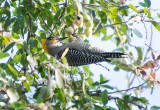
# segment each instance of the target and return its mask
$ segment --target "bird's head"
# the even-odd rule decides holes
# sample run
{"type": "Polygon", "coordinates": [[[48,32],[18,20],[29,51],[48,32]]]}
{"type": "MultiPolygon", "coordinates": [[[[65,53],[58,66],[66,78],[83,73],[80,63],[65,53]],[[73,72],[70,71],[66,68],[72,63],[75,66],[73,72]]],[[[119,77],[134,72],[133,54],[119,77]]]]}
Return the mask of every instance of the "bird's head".
{"type": "Polygon", "coordinates": [[[53,47],[58,45],[59,42],[69,37],[57,38],[53,37],[49,37],[45,39],[44,39],[42,43],[42,47],[48,54],[49,52],[48,47],[51,46],[53,47]]]}

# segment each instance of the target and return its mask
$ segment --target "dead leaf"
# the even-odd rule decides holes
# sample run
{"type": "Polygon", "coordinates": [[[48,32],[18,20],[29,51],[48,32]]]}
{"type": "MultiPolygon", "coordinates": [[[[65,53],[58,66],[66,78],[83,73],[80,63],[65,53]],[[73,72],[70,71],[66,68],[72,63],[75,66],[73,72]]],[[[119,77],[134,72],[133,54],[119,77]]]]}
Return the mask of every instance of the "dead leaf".
{"type": "Polygon", "coordinates": [[[154,83],[152,82],[150,82],[150,86],[153,88],[154,87],[154,83]]]}
{"type": "Polygon", "coordinates": [[[142,66],[141,67],[141,68],[146,69],[151,68],[152,70],[155,66],[154,62],[155,63],[154,61],[149,61],[142,66]]]}
{"type": "Polygon", "coordinates": [[[153,52],[151,52],[152,59],[155,60],[155,57],[153,52]]]}
{"type": "Polygon", "coordinates": [[[66,48],[61,57],[62,60],[63,58],[64,57],[65,57],[69,50],[69,48],[66,48]]]}
{"type": "Polygon", "coordinates": [[[152,69],[150,75],[154,80],[156,77],[156,73],[157,71],[155,69],[154,73],[152,69]]]}
{"type": "Polygon", "coordinates": [[[143,75],[141,76],[146,76],[146,74],[147,76],[146,71],[142,71],[144,70],[140,71],[140,73],[143,75]]]}

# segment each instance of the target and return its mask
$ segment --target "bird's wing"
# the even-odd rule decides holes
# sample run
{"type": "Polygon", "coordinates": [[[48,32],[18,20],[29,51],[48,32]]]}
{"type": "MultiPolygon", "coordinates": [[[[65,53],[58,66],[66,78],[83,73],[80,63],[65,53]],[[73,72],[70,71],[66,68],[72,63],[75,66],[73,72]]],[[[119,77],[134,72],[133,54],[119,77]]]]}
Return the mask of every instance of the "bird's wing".
{"type": "MultiPolygon", "coordinates": [[[[89,53],[82,51],[77,50],[75,49],[69,48],[69,49],[65,57],[66,57],[67,61],[70,66],[78,66],[90,64],[104,61],[110,62],[111,61],[107,59],[100,56],[98,56],[94,54],[89,53]]],[[[59,52],[57,56],[57,58],[61,58],[62,54],[63,54],[64,50],[60,52],[59,52]]]]}

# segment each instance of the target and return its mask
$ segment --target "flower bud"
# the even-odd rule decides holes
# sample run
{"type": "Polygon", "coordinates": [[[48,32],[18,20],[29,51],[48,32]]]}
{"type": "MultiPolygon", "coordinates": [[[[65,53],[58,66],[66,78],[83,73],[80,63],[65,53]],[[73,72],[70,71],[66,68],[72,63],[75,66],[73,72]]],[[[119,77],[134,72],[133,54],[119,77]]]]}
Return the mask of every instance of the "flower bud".
{"type": "Polygon", "coordinates": [[[86,35],[82,33],[81,34],[77,35],[83,39],[81,40],[85,40],[86,39],[86,35]]]}
{"type": "Polygon", "coordinates": [[[82,11],[82,6],[80,2],[76,0],[74,0],[73,3],[73,9],[78,13],[80,13],[81,9],[82,11]]]}
{"type": "Polygon", "coordinates": [[[84,32],[84,34],[88,37],[92,35],[92,28],[86,28],[84,32]]]}
{"type": "Polygon", "coordinates": [[[73,26],[72,28],[71,26],[65,29],[66,34],[72,35],[74,32],[73,26]]]}
{"type": "Polygon", "coordinates": [[[84,21],[84,25],[87,27],[92,27],[93,29],[93,22],[90,16],[84,13],[83,16],[84,21]]]}

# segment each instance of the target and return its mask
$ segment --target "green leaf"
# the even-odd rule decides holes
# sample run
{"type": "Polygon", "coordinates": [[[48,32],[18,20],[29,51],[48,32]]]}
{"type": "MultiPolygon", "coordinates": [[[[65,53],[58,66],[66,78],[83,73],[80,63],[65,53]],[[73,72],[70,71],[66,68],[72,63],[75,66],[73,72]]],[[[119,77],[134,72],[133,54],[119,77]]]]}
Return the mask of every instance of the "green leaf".
{"type": "Polygon", "coordinates": [[[23,30],[24,26],[25,21],[24,16],[18,16],[15,23],[14,22],[13,28],[13,32],[18,33],[22,28],[23,30]]]}
{"type": "Polygon", "coordinates": [[[143,3],[141,2],[137,3],[143,7],[145,7],[147,6],[143,3]]]}
{"type": "Polygon", "coordinates": [[[32,24],[33,24],[32,28],[34,29],[32,29],[33,33],[37,33],[36,32],[38,28],[37,23],[33,22],[32,24]]]}
{"type": "Polygon", "coordinates": [[[65,97],[62,90],[61,89],[57,87],[54,91],[56,93],[56,97],[58,101],[62,103],[62,107],[65,108],[66,104],[65,97]]]}
{"type": "Polygon", "coordinates": [[[139,99],[141,103],[148,104],[148,100],[144,97],[140,97],[139,99]]]}
{"type": "Polygon", "coordinates": [[[19,100],[21,101],[14,102],[11,104],[13,108],[14,107],[15,109],[19,109],[26,108],[26,104],[27,105],[25,101],[23,100],[19,100]]]}
{"type": "Polygon", "coordinates": [[[101,99],[104,106],[105,106],[108,101],[108,94],[107,90],[104,90],[101,94],[101,99]]]}
{"type": "Polygon", "coordinates": [[[119,109],[122,110],[124,110],[123,106],[121,106],[125,104],[119,99],[117,101],[119,109]]]}
{"type": "Polygon", "coordinates": [[[14,63],[18,63],[22,60],[21,59],[22,54],[19,52],[18,51],[16,55],[15,53],[15,56],[13,57],[13,61],[14,63]]]}
{"type": "Polygon", "coordinates": [[[134,11],[138,13],[138,11],[135,6],[134,6],[131,4],[127,5],[134,11]]]}
{"type": "Polygon", "coordinates": [[[102,76],[104,75],[100,74],[100,83],[98,84],[103,84],[109,82],[109,80],[107,80],[102,76]]]}
{"type": "Polygon", "coordinates": [[[102,39],[102,41],[105,41],[111,39],[113,35],[108,35],[110,36],[104,36],[102,39]]]}
{"type": "Polygon", "coordinates": [[[5,22],[4,25],[4,30],[6,30],[7,31],[9,26],[11,25],[11,21],[9,17],[8,17],[5,22]]]}
{"type": "Polygon", "coordinates": [[[160,106],[153,106],[149,109],[152,110],[160,110],[160,106]]]}
{"type": "Polygon", "coordinates": [[[158,12],[157,14],[158,18],[160,18],[160,14],[158,12]]]}
{"type": "Polygon", "coordinates": [[[45,76],[45,67],[44,66],[40,66],[40,64],[38,70],[40,73],[42,78],[46,77],[45,76]]]}
{"type": "Polygon", "coordinates": [[[97,82],[95,82],[91,85],[95,86],[100,84],[100,83],[96,81],[97,82]]]}
{"type": "Polygon", "coordinates": [[[129,6],[123,6],[118,9],[120,11],[121,10],[125,10],[129,9],[129,6]]]}
{"type": "Polygon", "coordinates": [[[114,89],[114,88],[108,85],[103,85],[101,86],[112,90],[114,89]]]}
{"type": "Polygon", "coordinates": [[[49,99],[54,95],[53,88],[47,84],[47,86],[42,86],[42,88],[41,88],[37,97],[38,102],[42,102],[41,101],[49,99]]]}
{"type": "Polygon", "coordinates": [[[99,83],[102,84],[109,82],[109,80],[102,79],[104,80],[103,81],[99,83]]]}
{"type": "Polygon", "coordinates": [[[40,30],[40,32],[44,32],[39,34],[41,34],[45,33],[46,34],[52,34],[49,32],[44,30],[40,30]]]}
{"type": "Polygon", "coordinates": [[[36,73],[34,73],[35,78],[39,79],[39,75],[36,73]]]}
{"type": "Polygon", "coordinates": [[[69,15],[65,17],[66,21],[66,25],[68,26],[73,23],[73,17],[70,15],[69,15]]]}
{"type": "Polygon", "coordinates": [[[124,97],[123,95],[123,99],[127,102],[128,101],[130,101],[130,95],[126,95],[124,97]]]}
{"type": "Polygon", "coordinates": [[[78,29],[78,33],[82,33],[84,29],[82,28],[84,27],[82,27],[78,29]]]}
{"type": "Polygon", "coordinates": [[[8,63],[8,67],[10,71],[12,74],[11,74],[15,80],[17,80],[18,74],[17,70],[9,64],[8,63]]]}
{"type": "Polygon", "coordinates": [[[145,6],[144,11],[144,13],[147,14],[149,12],[147,8],[145,6]]]}
{"type": "Polygon", "coordinates": [[[14,33],[12,34],[12,38],[16,39],[20,39],[20,36],[18,34],[14,33]]]}
{"type": "Polygon", "coordinates": [[[90,5],[83,7],[88,10],[95,11],[97,10],[97,7],[93,6],[88,6],[90,5]]]}
{"type": "Polygon", "coordinates": [[[30,86],[28,81],[27,80],[23,82],[23,84],[29,92],[30,90],[31,92],[30,86]]]}
{"type": "Polygon", "coordinates": [[[104,79],[102,74],[100,74],[100,82],[102,82],[106,79],[104,79]]]}
{"type": "Polygon", "coordinates": [[[156,21],[151,21],[151,22],[155,28],[159,31],[160,31],[160,27],[159,23],[155,22],[156,21]]]}
{"type": "Polygon", "coordinates": [[[151,5],[151,1],[149,0],[144,0],[145,5],[149,8],[151,5]]]}
{"type": "Polygon", "coordinates": [[[96,33],[100,31],[101,28],[102,30],[103,25],[102,27],[102,23],[101,22],[98,26],[98,27],[94,33],[95,33],[99,34],[95,36],[98,36],[100,34],[96,33]]]}
{"type": "Polygon", "coordinates": [[[9,101],[10,103],[17,102],[19,98],[19,95],[17,91],[15,90],[17,89],[10,88],[8,89],[7,90],[7,95],[8,95],[10,100],[9,101]]]}
{"type": "Polygon", "coordinates": [[[133,29],[133,31],[137,37],[142,38],[142,35],[137,29],[133,29]]]}
{"type": "Polygon", "coordinates": [[[84,68],[82,69],[86,72],[89,72],[90,70],[89,71],[89,67],[90,66],[86,65],[82,67],[84,68]]]}
{"type": "Polygon", "coordinates": [[[116,18],[118,14],[118,7],[114,7],[112,8],[111,8],[110,12],[112,13],[109,14],[111,18],[116,18]]]}
{"type": "Polygon", "coordinates": [[[4,50],[3,52],[6,52],[12,48],[15,44],[15,42],[13,42],[7,46],[4,50]]]}
{"type": "Polygon", "coordinates": [[[7,53],[0,52],[0,59],[2,59],[9,56],[9,54],[7,53]]]}
{"type": "Polygon", "coordinates": [[[62,59],[62,63],[65,64],[67,64],[67,60],[66,57],[63,57],[62,59]]]}
{"type": "Polygon", "coordinates": [[[39,94],[42,87],[38,87],[40,88],[37,88],[34,95],[33,96],[34,99],[37,99],[39,94]]]}
{"type": "Polygon", "coordinates": [[[47,18],[47,23],[49,27],[51,27],[53,23],[52,17],[53,18],[50,14],[47,18]]]}
{"type": "Polygon", "coordinates": [[[100,19],[101,17],[101,22],[105,24],[106,24],[107,20],[107,17],[105,12],[104,11],[100,11],[99,13],[100,19]]]}
{"type": "Polygon", "coordinates": [[[95,105],[95,110],[104,110],[102,107],[95,104],[94,107],[95,105]]]}
{"type": "Polygon", "coordinates": [[[25,54],[24,53],[21,57],[21,60],[20,61],[23,66],[27,67],[29,63],[25,54]]]}
{"type": "Polygon", "coordinates": [[[30,39],[29,42],[31,49],[35,47],[37,47],[38,43],[38,41],[34,39],[30,39]]]}
{"type": "Polygon", "coordinates": [[[110,108],[106,110],[118,110],[110,106],[107,107],[110,108]]]}
{"type": "Polygon", "coordinates": [[[136,48],[138,55],[138,59],[136,59],[141,61],[143,58],[143,53],[142,48],[138,47],[136,48]]]}
{"type": "Polygon", "coordinates": [[[60,70],[59,69],[55,69],[55,77],[56,83],[58,87],[63,88],[64,87],[64,83],[62,74],[60,70]]]}

